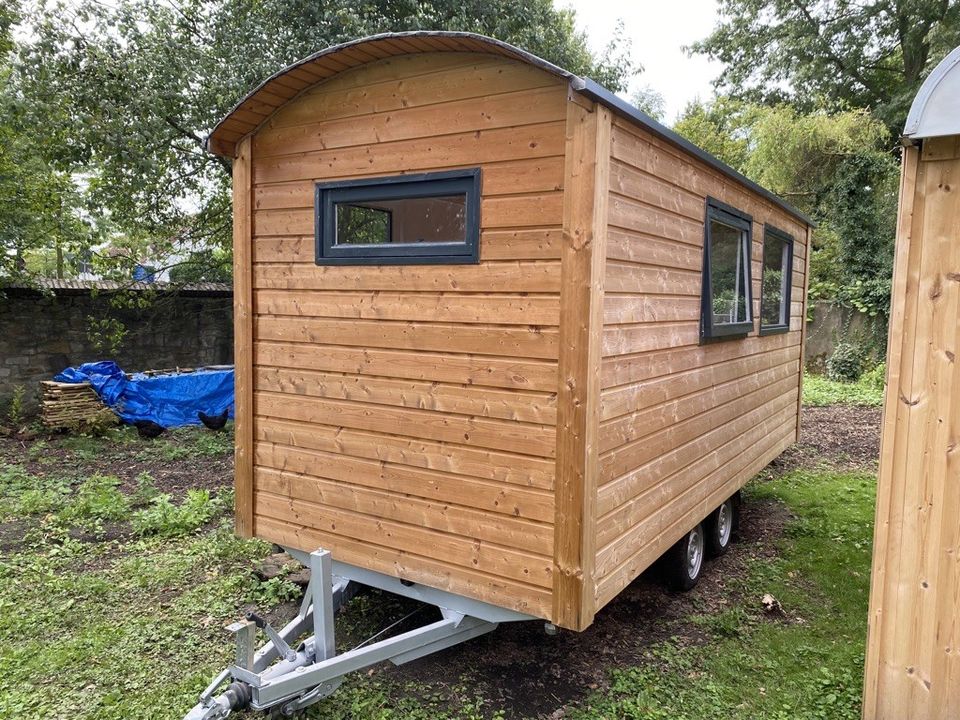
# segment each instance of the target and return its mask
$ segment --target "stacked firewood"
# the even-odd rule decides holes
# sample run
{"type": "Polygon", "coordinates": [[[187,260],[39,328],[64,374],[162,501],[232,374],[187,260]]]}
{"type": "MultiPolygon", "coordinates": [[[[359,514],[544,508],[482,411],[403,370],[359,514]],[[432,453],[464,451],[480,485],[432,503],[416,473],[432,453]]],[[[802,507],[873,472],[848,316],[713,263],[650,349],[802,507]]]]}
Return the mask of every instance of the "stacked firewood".
{"type": "Polygon", "coordinates": [[[41,412],[44,425],[50,428],[61,428],[73,429],[103,422],[104,418],[113,414],[102,402],[89,383],[65,383],[53,381],[42,381],[41,386],[41,412]]]}

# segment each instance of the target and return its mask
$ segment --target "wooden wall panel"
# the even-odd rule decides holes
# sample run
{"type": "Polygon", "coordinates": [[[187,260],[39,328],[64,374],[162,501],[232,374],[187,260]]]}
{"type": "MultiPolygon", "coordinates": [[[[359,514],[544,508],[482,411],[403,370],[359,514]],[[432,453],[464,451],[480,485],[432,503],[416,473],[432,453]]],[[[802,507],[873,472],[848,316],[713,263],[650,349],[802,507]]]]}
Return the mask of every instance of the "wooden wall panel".
{"type": "Polygon", "coordinates": [[[619,117],[612,125],[607,254],[603,318],[598,483],[596,506],[596,565],[594,581],[597,607],[604,605],[678,539],[797,438],[808,227],[762,197],[619,117]],[[699,344],[699,322],[705,206],[709,195],[753,215],[752,282],[754,318],[758,317],[764,222],[788,231],[796,238],[790,333],[760,337],[758,320],[747,338],[699,344]]]}
{"type": "Polygon", "coordinates": [[[290,101],[255,133],[252,140],[251,235],[251,390],[255,419],[251,429],[254,516],[259,537],[309,550],[324,545],[339,559],[549,619],[553,614],[556,460],[565,166],[566,84],[547,73],[505,58],[459,53],[396,57],[341,73],[290,101]],[[481,167],[481,262],[475,265],[317,266],[314,262],[314,184],[318,181],[481,167]]]}
{"type": "Polygon", "coordinates": [[[904,150],[888,351],[888,371],[878,487],[864,700],[864,720],[945,720],[960,716],[960,501],[960,454],[957,450],[960,433],[960,366],[955,359],[960,347],[960,201],[960,144],[955,137],[923,140],[923,148],[909,147],[904,150]]]}

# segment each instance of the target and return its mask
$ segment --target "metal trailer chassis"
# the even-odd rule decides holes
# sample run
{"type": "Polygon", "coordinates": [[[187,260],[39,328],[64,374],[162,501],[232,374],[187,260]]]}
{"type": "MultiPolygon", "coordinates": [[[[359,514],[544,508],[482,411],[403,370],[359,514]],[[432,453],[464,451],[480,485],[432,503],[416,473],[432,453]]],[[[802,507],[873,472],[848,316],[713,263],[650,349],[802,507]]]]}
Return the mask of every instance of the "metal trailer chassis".
{"type": "Polygon", "coordinates": [[[311,578],[297,616],[279,632],[255,614],[229,626],[236,639],[236,661],[219,674],[201,694],[198,702],[183,720],[220,720],[235,710],[246,708],[271,712],[288,717],[333,693],[343,681],[345,674],[388,660],[400,665],[492,631],[502,622],[530,620],[534,617],[333,560],[329,551],[320,549],[311,553],[285,548],[288,553],[311,569],[311,578]],[[362,644],[353,650],[337,655],[335,648],[334,614],[359,586],[370,586],[438,606],[443,619],[390,638],[362,644]],[[255,650],[257,629],[263,629],[270,640],[260,650],[255,650]],[[295,642],[312,627],[313,635],[294,647],[295,642]],[[220,694],[214,695],[229,679],[229,684],[220,694]]]}

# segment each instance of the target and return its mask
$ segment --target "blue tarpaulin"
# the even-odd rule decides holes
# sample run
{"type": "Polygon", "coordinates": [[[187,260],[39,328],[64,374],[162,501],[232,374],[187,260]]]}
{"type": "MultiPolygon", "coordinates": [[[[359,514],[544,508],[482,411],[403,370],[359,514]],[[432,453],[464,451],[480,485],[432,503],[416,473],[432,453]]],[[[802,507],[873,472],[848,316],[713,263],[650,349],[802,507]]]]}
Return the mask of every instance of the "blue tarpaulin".
{"type": "Polygon", "coordinates": [[[129,378],[114,361],[100,361],[66,369],[55,377],[55,381],[76,383],[88,381],[105,404],[116,412],[124,421],[131,423],[141,420],[150,420],[164,427],[200,424],[198,412],[213,416],[220,415],[226,408],[233,419],[234,393],[234,369],[213,369],[184,373],[151,376],[136,374],[129,378]]]}

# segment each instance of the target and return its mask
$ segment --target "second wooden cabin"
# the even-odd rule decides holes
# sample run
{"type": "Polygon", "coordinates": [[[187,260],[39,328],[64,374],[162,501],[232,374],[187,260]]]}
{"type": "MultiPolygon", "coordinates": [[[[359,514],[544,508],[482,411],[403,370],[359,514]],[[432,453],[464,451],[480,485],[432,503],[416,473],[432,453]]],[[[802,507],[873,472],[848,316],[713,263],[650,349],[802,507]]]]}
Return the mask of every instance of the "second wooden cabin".
{"type": "Polygon", "coordinates": [[[606,603],[797,438],[810,223],[801,213],[596,85],[504,43],[472,34],[436,32],[377,36],[327,49],[276,74],[248,96],[213,130],[208,147],[234,162],[238,531],[301,550],[328,548],[339,561],[518,611],[572,629],[584,629],[606,603]]]}

